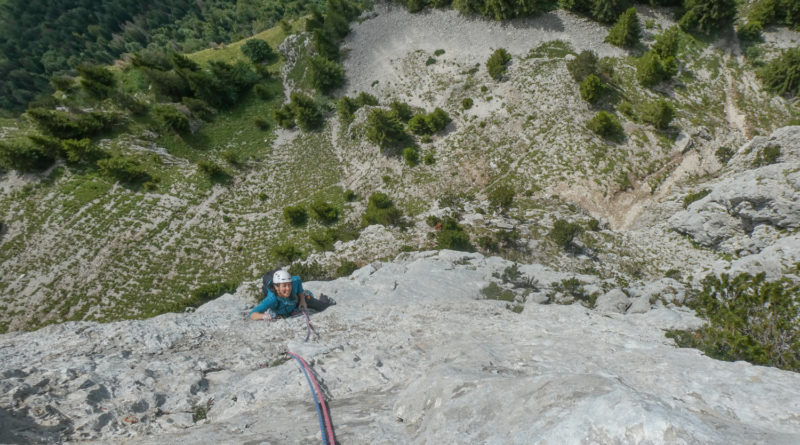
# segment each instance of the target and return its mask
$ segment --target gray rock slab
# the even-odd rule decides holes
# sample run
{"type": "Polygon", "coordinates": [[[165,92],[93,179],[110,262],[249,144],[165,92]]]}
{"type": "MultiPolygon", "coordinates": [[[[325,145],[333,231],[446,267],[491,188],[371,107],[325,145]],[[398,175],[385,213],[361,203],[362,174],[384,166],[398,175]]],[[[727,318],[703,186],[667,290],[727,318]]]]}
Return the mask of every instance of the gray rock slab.
{"type": "Polygon", "coordinates": [[[607,313],[618,313],[622,314],[626,312],[631,303],[629,298],[622,290],[617,288],[618,289],[613,289],[598,297],[596,301],[595,309],[600,312],[607,313]]]}
{"type": "MultiPolygon", "coordinates": [[[[282,355],[288,349],[305,357],[321,385],[333,417],[337,440],[343,443],[669,443],[800,443],[800,375],[771,368],[712,360],[695,350],[676,348],[663,330],[696,327],[703,322],[683,308],[658,307],[642,314],[602,313],[579,305],[529,304],[518,315],[494,301],[480,299],[478,286],[512,263],[493,257],[445,251],[404,254],[391,263],[377,263],[334,281],[305,283],[309,290],[334,296],[339,304],[310,317],[316,334],[305,343],[306,325],[301,317],[270,322],[250,321],[246,314],[255,301],[246,284],[238,292],[207,303],[193,313],[163,315],[151,319],[104,324],[80,322],[49,326],[38,331],[0,335],[0,422],[3,442],[171,444],[179,443],[317,443],[321,438],[316,413],[305,378],[295,362],[282,355]]],[[[519,266],[542,282],[556,273],[540,265],[519,266]]]]}

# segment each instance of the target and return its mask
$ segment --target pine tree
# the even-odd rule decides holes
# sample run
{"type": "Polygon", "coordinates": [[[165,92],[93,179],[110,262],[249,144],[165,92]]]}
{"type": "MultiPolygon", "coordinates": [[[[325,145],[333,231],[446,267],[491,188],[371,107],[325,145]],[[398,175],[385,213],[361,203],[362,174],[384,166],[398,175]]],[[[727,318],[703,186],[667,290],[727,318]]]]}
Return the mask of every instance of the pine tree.
{"type": "Polygon", "coordinates": [[[632,7],[625,11],[619,18],[616,23],[611,29],[605,40],[606,42],[616,46],[630,48],[634,46],[638,43],[641,36],[641,26],[638,18],[636,14],[636,9],[632,7]]]}

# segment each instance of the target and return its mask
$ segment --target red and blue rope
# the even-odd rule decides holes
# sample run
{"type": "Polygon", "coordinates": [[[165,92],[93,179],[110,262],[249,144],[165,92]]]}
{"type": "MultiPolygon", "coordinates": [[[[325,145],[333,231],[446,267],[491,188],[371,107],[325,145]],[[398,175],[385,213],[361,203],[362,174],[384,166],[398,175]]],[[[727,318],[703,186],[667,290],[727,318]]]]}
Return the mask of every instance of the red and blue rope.
{"type": "Polygon", "coordinates": [[[307,380],[313,396],[320,424],[323,443],[325,445],[335,445],[332,423],[326,407],[322,392],[309,366],[300,356],[289,351],[286,352],[291,356],[299,363],[304,374],[307,380]],[[319,411],[321,407],[322,412],[319,411]],[[327,439],[326,437],[327,430],[327,439]]]}

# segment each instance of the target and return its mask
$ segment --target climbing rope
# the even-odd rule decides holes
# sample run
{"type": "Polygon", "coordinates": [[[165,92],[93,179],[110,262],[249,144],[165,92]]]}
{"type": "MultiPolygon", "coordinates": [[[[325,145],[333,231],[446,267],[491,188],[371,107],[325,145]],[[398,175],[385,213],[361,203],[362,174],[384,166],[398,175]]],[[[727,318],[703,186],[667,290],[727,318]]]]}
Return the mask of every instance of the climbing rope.
{"type": "Polygon", "coordinates": [[[286,353],[291,356],[299,363],[304,374],[307,380],[313,396],[320,424],[322,439],[324,445],[335,445],[332,423],[326,407],[322,392],[308,364],[300,356],[289,351],[286,353]],[[322,413],[319,411],[321,406],[322,413]],[[327,439],[326,437],[327,430],[327,439]]]}
{"type": "Polygon", "coordinates": [[[307,342],[309,339],[311,332],[311,325],[309,317],[306,311],[307,310],[302,310],[302,312],[305,317],[306,322],[307,326],[307,333],[306,337],[304,341],[307,342]]]}

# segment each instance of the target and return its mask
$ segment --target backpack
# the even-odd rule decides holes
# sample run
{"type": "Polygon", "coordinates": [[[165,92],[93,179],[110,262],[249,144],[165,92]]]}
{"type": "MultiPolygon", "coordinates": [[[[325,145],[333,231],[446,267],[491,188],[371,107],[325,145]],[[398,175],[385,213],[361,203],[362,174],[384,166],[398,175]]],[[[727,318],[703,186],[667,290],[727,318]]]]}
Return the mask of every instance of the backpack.
{"type": "Polygon", "coordinates": [[[271,283],[274,273],[279,270],[283,270],[280,268],[276,268],[269,271],[262,276],[262,293],[265,298],[269,291],[269,286],[271,283]]]}

